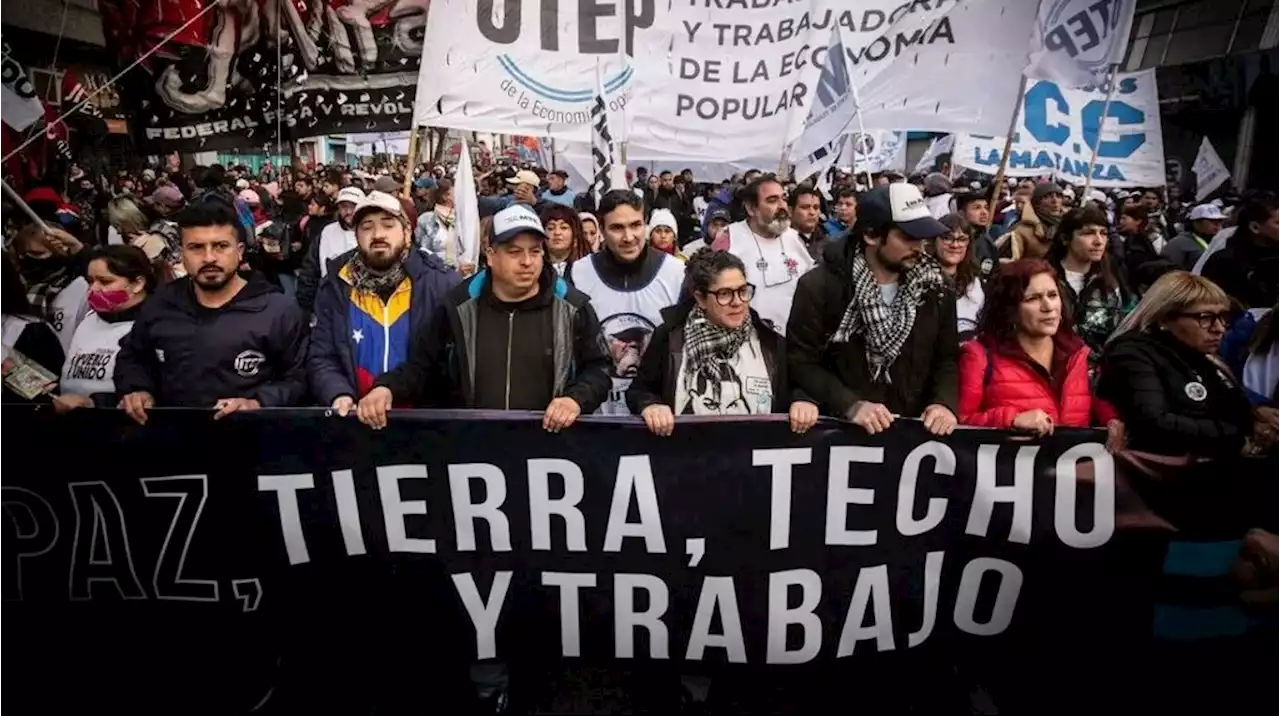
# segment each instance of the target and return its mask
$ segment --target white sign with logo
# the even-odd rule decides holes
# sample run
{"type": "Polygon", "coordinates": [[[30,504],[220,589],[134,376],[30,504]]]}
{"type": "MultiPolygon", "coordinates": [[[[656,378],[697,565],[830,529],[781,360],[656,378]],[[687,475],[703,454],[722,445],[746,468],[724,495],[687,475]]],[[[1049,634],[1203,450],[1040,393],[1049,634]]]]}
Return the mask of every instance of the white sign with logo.
{"type": "Polygon", "coordinates": [[[852,132],[849,136],[849,148],[843,156],[843,162],[852,159],[851,171],[855,174],[876,173],[888,171],[905,172],[906,164],[906,133],[891,131],[852,132]]]}
{"type": "Polygon", "coordinates": [[[645,0],[606,4],[597,0],[434,0],[428,19],[415,113],[416,124],[589,142],[597,62],[601,62],[609,109],[624,113],[629,126],[613,132],[628,139],[628,156],[678,156],[689,160],[728,161],[761,156],[781,157],[783,148],[801,138],[835,26],[841,30],[849,77],[859,94],[864,126],[941,131],[1003,131],[1028,54],[1026,46],[1009,39],[1031,35],[1037,4],[1024,0],[942,0],[907,2],[900,0],[723,0],[673,3],[645,0]]]}
{"type": "Polygon", "coordinates": [[[1192,168],[1196,178],[1196,201],[1202,200],[1231,178],[1230,172],[1206,136],[1200,146],[1192,168]]]}
{"type": "Polygon", "coordinates": [[[1137,0],[1041,0],[1032,38],[1030,62],[1024,74],[1030,79],[1048,79],[1073,88],[1088,87],[1102,82],[1112,66],[1122,62],[1126,50],[1137,0]]]}
{"type": "MultiPolygon", "coordinates": [[[[1154,70],[1116,75],[1117,86],[1103,122],[1103,109],[1106,105],[1106,86],[1071,90],[1049,80],[1028,83],[1006,173],[1012,177],[1050,175],[1075,184],[1085,184],[1093,142],[1098,142],[1098,156],[1092,170],[1092,185],[1101,187],[1162,186],[1165,182],[1165,166],[1155,74],[1154,70]]],[[[991,174],[997,173],[1005,140],[1004,136],[958,135],[953,150],[953,164],[991,174]]]]}

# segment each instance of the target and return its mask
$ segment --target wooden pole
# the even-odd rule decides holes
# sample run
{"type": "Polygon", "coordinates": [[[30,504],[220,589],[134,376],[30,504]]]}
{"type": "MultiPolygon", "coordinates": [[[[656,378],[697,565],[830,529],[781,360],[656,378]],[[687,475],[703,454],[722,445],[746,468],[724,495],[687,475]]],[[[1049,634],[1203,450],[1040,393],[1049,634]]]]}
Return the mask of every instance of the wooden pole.
{"type": "MultiPolygon", "coordinates": [[[[1012,113],[999,167],[992,184],[989,200],[989,211],[991,215],[991,222],[995,222],[995,210],[1000,188],[1004,180],[1004,175],[1011,152],[1012,145],[1027,85],[1027,79],[1024,73],[1021,77],[1015,105],[1012,113]]],[[[952,161],[954,166],[955,160],[954,155],[952,161]]]]}
{"type": "Polygon", "coordinates": [[[403,185],[403,192],[405,197],[412,196],[413,169],[420,139],[420,127],[416,125],[412,128],[408,151],[408,158],[403,185]]]}
{"type": "Polygon", "coordinates": [[[1108,89],[1101,114],[1095,140],[1091,149],[1091,155],[1086,176],[1086,181],[1080,197],[1080,205],[1083,206],[1087,200],[1092,186],[1092,176],[1098,153],[1098,149],[1102,139],[1102,133],[1116,87],[1116,76],[1119,64],[1112,64],[1108,73],[1108,89]]]}

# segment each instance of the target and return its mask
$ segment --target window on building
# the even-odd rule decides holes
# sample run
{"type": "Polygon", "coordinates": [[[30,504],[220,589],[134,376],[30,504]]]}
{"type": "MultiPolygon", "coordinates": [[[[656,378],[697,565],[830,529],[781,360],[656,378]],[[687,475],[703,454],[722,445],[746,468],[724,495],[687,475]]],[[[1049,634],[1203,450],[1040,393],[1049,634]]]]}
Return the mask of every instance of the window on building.
{"type": "Polygon", "coordinates": [[[1277,0],[1150,0],[1140,1],[1135,16],[1128,54],[1123,66],[1128,72],[1165,65],[1177,65],[1201,61],[1222,56],[1256,51],[1264,44],[1267,25],[1273,20],[1277,0]]]}

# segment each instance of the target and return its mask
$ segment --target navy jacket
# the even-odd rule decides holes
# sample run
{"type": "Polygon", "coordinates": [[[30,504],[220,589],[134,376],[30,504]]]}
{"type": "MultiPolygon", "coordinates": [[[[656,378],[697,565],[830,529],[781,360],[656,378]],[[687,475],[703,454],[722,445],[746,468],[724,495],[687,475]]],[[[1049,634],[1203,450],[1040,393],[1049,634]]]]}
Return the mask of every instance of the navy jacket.
{"type": "Polygon", "coordinates": [[[128,336],[122,341],[113,377],[118,395],[141,391],[150,392],[160,407],[211,407],[221,398],[253,398],[266,407],[300,405],[306,392],[307,325],[297,304],[256,273],[229,304],[217,309],[204,308],[196,301],[190,277],[183,277],[163,287],[145,303],[128,336]]]}
{"type": "MultiPolygon", "coordinates": [[[[356,373],[351,349],[350,296],[351,286],[338,274],[356,250],[352,250],[337,257],[329,263],[329,269],[317,292],[315,303],[315,319],[307,362],[307,373],[312,393],[322,405],[331,405],[336,398],[346,395],[356,399],[361,397],[357,389],[356,373]]],[[[418,335],[428,327],[439,306],[443,305],[448,291],[461,282],[460,276],[435,256],[411,248],[404,265],[412,285],[409,313],[410,332],[409,345],[414,345],[418,335]]]]}

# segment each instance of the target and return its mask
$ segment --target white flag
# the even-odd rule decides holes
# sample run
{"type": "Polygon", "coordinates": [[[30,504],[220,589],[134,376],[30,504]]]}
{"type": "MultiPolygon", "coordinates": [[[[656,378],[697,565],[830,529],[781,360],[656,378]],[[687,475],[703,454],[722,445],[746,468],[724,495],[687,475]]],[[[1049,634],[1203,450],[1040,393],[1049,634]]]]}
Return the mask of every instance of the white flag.
{"type": "Polygon", "coordinates": [[[843,151],[846,139],[843,135],[838,137],[797,160],[793,175],[796,182],[803,181],[816,173],[820,175],[820,180],[836,163],[843,151]]]}
{"type": "Polygon", "coordinates": [[[454,185],[455,219],[462,251],[458,264],[470,264],[477,267],[480,242],[480,222],[477,192],[468,143],[462,141],[459,162],[454,174],[454,185]]]}
{"type": "Polygon", "coordinates": [[[0,116],[5,124],[16,130],[24,130],[45,116],[45,109],[26,73],[22,65],[12,57],[7,43],[3,43],[3,82],[0,91],[0,116]]]}
{"type": "Polygon", "coordinates": [[[814,97],[805,121],[804,132],[793,147],[794,156],[807,157],[838,141],[852,121],[857,110],[854,88],[851,83],[847,57],[842,40],[839,23],[833,23],[826,55],[827,59],[814,88],[814,97]]]}
{"type": "Polygon", "coordinates": [[[874,174],[890,171],[905,172],[906,164],[906,132],[878,130],[852,133],[849,137],[851,151],[845,154],[846,158],[851,158],[852,171],[855,175],[874,174]]]}
{"type": "Polygon", "coordinates": [[[955,134],[949,134],[942,137],[934,138],[927,149],[914,166],[913,174],[926,174],[933,171],[937,158],[942,155],[952,152],[955,140],[955,134]]]}
{"type": "Polygon", "coordinates": [[[1209,141],[1205,136],[1200,146],[1192,168],[1196,176],[1196,201],[1202,200],[1220,186],[1231,178],[1229,170],[1209,141]]]}
{"type": "Polygon", "coordinates": [[[624,189],[628,186],[625,177],[625,168],[617,158],[615,141],[611,129],[609,102],[600,65],[597,61],[596,74],[596,91],[591,110],[593,174],[591,190],[598,204],[602,196],[613,189],[624,189]]]}
{"type": "Polygon", "coordinates": [[[1023,73],[1030,79],[1049,79],[1071,88],[1086,88],[1100,86],[1111,67],[1122,62],[1126,51],[1137,0],[1040,0],[1036,23],[1033,27],[1030,59],[1023,73]]]}

